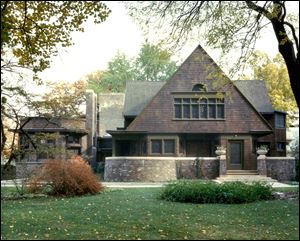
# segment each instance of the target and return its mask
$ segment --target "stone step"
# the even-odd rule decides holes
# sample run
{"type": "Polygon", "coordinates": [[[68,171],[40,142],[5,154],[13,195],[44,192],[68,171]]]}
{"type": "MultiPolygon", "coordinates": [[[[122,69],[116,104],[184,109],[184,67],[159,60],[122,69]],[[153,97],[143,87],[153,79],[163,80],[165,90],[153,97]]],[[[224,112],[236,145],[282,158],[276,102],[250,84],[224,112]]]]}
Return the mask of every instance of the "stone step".
{"type": "Polygon", "coordinates": [[[277,180],[271,178],[266,176],[260,175],[224,175],[217,178],[216,179],[216,180],[221,182],[228,181],[240,181],[251,182],[258,181],[273,182],[277,182],[277,180]]]}
{"type": "Polygon", "coordinates": [[[258,175],[258,171],[256,170],[227,170],[226,174],[229,175],[258,175]]]}

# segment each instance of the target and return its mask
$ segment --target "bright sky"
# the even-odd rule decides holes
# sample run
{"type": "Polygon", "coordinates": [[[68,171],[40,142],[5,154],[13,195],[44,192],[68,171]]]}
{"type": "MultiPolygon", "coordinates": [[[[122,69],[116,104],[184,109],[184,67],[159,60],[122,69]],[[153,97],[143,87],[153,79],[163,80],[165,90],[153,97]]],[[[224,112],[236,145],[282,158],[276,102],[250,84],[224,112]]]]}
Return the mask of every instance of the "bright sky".
{"type": "Polygon", "coordinates": [[[77,80],[84,76],[84,75],[96,70],[102,69],[102,70],[106,69],[108,61],[110,61],[116,54],[118,50],[129,56],[133,56],[138,53],[144,38],[143,37],[137,25],[132,21],[130,17],[126,15],[126,10],[120,3],[113,1],[105,3],[112,11],[107,19],[103,23],[95,24],[91,21],[84,25],[85,27],[85,32],[72,33],[73,40],[75,44],[71,47],[63,49],[57,57],[53,58],[53,63],[50,69],[44,71],[41,75],[42,79],[46,80],[59,81],[63,80],[72,82],[77,80]]]}
{"type": "MultiPolygon", "coordinates": [[[[113,1],[109,2],[105,2],[112,11],[107,20],[102,23],[95,25],[91,21],[85,24],[85,32],[81,33],[73,33],[72,35],[75,45],[68,48],[62,49],[57,57],[53,58],[53,62],[50,68],[45,71],[40,75],[43,80],[60,81],[66,81],[73,82],[78,80],[85,75],[93,71],[106,69],[108,62],[116,55],[117,51],[122,52],[131,57],[137,54],[144,40],[138,25],[134,23],[132,19],[127,15],[124,6],[118,2],[113,1]]],[[[278,51],[278,49],[274,34],[271,29],[266,32],[266,37],[260,40],[257,44],[257,48],[268,53],[274,57],[278,51]],[[270,42],[270,34],[272,39],[270,42]]],[[[196,47],[198,43],[191,43],[183,49],[180,57],[183,61],[196,47]]],[[[214,60],[218,60],[218,51],[213,51],[205,48],[214,60]]],[[[298,0],[295,4],[299,15],[299,3],[298,0]]]]}

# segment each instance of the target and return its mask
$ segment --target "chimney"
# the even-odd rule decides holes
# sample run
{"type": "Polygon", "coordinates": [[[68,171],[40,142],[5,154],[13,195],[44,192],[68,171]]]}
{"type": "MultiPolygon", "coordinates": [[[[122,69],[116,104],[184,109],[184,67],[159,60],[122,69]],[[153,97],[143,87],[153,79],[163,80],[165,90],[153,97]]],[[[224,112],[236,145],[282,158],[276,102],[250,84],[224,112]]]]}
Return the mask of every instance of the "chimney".
{"type": "Polygon", "coordinates": [[[97,145],[97,96],[94,92],[93,90],[86,90],[86,128],[88,132],[87,141],[87,154],[89,157],[89,162],[91,166],[95,168],[97,163],[96,161],[97,145]]]}

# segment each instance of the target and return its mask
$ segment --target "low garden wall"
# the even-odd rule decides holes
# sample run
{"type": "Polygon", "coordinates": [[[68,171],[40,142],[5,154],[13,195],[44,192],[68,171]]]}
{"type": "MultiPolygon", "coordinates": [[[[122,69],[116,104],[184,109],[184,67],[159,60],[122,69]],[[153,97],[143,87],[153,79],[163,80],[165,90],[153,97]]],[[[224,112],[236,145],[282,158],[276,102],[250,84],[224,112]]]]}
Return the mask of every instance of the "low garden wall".
{"type": "Polygon", "coordinates": [[[176,180],[181,178],[190,179],[200,178],[213,179],[219,175],[219,160],[216,158],[201,157],[203,158],[187,157],[107,157],[105,163],[104,181],[144,181],[155,182],[176,180]]]}
{"type": "Polygon", "coordinates": [[[27,178],[31,176],[37,172],[42,166],[42,162],[17,162],[16,165],[16,178],[27,178]]]}
{"type": "Polygon", "coordinates": [[[296,174],[295,167],[295,158],[293,157],[266,157],[266,162],[267,176],[268,176],[275,179],[279,181],[287,181],[294,180],[296,174]]]}
{"type": "Polygon", "coordinates": [[[214,157],[184,157],[180,158],[175,158],[177,174],[177,179],[214,179],[219,176],[219,159],[214,157]]]}

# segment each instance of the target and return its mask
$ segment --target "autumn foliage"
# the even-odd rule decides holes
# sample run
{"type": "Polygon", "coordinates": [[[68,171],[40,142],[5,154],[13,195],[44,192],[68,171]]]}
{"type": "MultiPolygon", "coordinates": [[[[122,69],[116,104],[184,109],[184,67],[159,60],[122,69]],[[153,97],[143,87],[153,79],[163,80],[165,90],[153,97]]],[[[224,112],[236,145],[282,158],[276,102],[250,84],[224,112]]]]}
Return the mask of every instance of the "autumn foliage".
{"type": "Polygon", "coordinates": [[[60,195],[71,196],[89,194],[95,194],[105,189],[99,181],[97,176],[93,172],[89,164],[84,161],[79,155],[73,158],[68,160],[47,160],[43,165],[41,172],[37,175],[33,176],[30,180],[28,184],[28,191],[31,193],[35,193],[42,192],[48,189],[47,193],[55,196],[60,195]]]}

